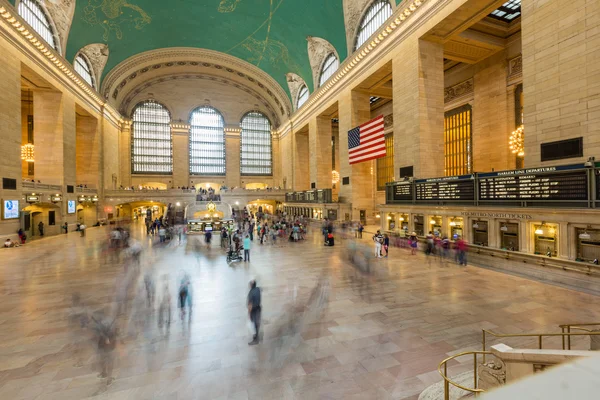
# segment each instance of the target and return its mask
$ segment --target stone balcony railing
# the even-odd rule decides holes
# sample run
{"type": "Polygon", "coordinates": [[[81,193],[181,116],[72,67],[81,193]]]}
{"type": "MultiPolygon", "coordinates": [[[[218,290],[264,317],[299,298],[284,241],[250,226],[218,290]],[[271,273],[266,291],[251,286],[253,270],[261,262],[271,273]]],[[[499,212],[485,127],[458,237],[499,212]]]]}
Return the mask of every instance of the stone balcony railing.
{"type": "Polygon", "coordinates": [[[47,190],[58,191],[62,191],[62,186],[60,185],[56,185],[48,184],[33,182],[27,182],[23,181],[22,184],[22,188],[25,189],[47,190]]]}

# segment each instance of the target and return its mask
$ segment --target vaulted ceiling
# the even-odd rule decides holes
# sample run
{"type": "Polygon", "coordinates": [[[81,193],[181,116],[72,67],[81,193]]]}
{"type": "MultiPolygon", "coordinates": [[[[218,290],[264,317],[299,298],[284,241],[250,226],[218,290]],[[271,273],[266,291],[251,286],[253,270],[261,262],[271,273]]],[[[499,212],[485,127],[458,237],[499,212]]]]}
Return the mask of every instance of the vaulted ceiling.
{"type": "Polygon", "coordinates": [[[110,54],[104,73],[104,77],[119,63],[139,53],[150,50],[173,47],[189,47],[216,50],[242,59],[260,68],[274,78],[287,91],[286,73],[293,72],[303,77],[306,82],[311,82],[312,73],[309,62],[306,37],[310,35],[326,39],[334,46],[342,59],[346,58],[346,44],[342,0],[131,0],[78,0],[68,40],[66,58],[72,60],[81,48],[91,43],[108,43],[110,54]]]}

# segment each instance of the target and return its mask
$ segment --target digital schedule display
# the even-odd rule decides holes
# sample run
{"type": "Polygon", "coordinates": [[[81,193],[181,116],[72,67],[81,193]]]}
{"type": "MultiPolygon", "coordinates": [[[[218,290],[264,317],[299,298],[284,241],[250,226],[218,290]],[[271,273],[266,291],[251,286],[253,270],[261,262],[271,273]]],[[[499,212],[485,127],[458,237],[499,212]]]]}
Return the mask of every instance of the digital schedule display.
{"type": "Polygon", "coordinates": [[[405,182],[399,183],[393,185],[392,191],[393,189],[392,195],[394,201],[412,201],[413,196],[412,187],[413,187],[412,182],[405,182]]]}
{"type": "Polygon", "coordinates": [[[474,201],[475,197],[475,183],[472,175],[417,180],[415,185],[416,197],[416,201],[474,201]]]}
{"type": "Polygon", "coordinates": [[[479,200],[514,201],[555,200],[562,201],[588,201],[588,189],[587,174],[583,164],[566,166],[535,168],[511,171],[505,171],[494,173],[485,173],[479,174],[479,200]]]}

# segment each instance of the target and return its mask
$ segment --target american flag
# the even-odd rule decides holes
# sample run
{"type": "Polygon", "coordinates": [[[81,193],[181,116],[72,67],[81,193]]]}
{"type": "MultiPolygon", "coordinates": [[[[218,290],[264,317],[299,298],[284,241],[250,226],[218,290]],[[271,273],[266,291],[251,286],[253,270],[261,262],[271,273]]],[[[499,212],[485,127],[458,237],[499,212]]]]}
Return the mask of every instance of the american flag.
{"type": "Polygon", "coordinates": [[[382,115],[353,129],[348,132],[349,163],[354,164],[383,157],[386,155],[386,148],[384,132],[384,117],[382,115]]]}

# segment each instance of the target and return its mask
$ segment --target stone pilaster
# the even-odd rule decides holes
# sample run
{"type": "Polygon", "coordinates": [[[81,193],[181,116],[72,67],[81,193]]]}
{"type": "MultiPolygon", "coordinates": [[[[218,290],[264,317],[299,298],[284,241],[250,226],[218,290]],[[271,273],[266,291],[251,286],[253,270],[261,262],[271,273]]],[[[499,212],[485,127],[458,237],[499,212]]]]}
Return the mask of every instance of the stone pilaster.
{"type": "Polygon", "coordinates": [[[99,124],[96,118],[89,116],[84,116],[76,115],[76,184],[84,184],[91,188],[98,188],[100,183],[99,176],[100,150],[100,143],[99,124]]]}
{"type": "Polygon", "coordinates": [[[126,121],[123,126],[119,135],[119,156],[121,161],[120,164],[120,180],[119,185],[124,185],[122,186],[128,187],[132,185],[131,176],[131,125],[131,121],[126,121]]]}
{"type": "Polygon", "coordinates": [[[415,177],[429,177],[444,176],[443,161],[444,75],[443,64],[443,45],[417,39],[407,39],[399,45],[393,60],[393,93],[394,99],[393,106],[395,139],[394,144],[394,170],[397,175],[400,167],[413,166],[415,177]]]}
{"type": "Polygon", "coordinates": [[[241,156],[240,151],[241,129],[238,127],[228,127],[225,129],[226,139],[226,185],[230,188],[239,187],[241,183],[241,179],[240,160],[241,156]]]}
{"type": "Polygon", "coordinates": [[[293,133],[293,175],[294,173],[293,182],[293,190],[297,191],[310,190],[309,169],[309,141],[308,132],[304,131],[296,132],[293,133]]]}
{"type": "Polygon", "coordinates": [[[173,143],[173,173],[172,186],[176,188],[177,187],[187,186],[190,179],[189,168],[189,144],[190,126],[186,124],[172,124],[171,128],[173,143]]]}
{"type": "Polygon", "coordinates": [[[332,135],[331,118],[321,116],[310,119],[309,126],[309,141],[310,163],[309,161],[310,182],[315,184],[317,189],[324,189],[332,187],[332,154],[331,139],[332,135]]]}

